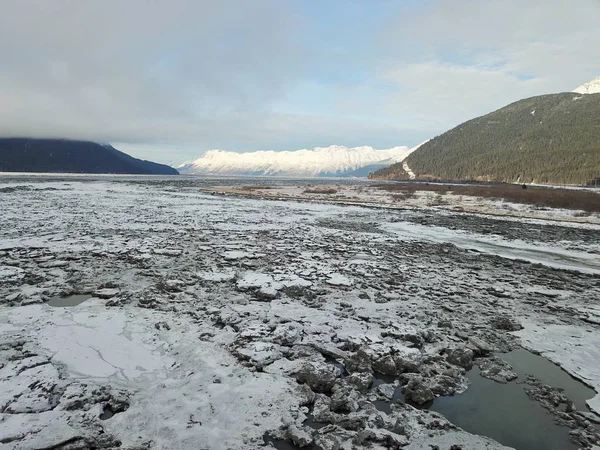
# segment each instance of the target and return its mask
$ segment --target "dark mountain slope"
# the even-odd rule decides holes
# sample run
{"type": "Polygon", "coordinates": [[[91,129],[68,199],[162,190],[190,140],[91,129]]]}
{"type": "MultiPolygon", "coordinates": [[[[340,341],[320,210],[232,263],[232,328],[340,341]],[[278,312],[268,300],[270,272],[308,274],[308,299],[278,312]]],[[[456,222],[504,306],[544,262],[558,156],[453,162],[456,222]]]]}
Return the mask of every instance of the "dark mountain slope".
{"type": "Polygon", "coordinates": [[[117,150],[109,145],[103,145],[91,142],[57,139],[0,138],[0,172],[19,172],[88,173],[177,175],[178,171],[168,166],[137,159],[117,150]]]}
{"type": "MultiPolygon", "coordinates": [[[[492,113],[466,122],[426,143],[407,158],[406,162],[419,179],[504,181],[508,182],[568,184],[584,185],[600,177],[600,94],[583,95],[574,93],[561,93],[530,98],[516,102],[492,113]]],[[[370,177],[381,179],[408,179],[400,163],[390,167],[374,172],[370,177]]]]}

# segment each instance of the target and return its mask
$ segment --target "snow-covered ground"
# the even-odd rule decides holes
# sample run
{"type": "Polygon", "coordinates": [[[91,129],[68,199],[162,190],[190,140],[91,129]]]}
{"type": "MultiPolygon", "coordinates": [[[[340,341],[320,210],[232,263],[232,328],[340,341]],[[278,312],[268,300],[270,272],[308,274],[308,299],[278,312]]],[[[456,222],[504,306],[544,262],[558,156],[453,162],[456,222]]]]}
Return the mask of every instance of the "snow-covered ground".
{"type": "Polygon", "coordinates": [[[242,185],[209,187],[204,188],[208,192],[215,191],[220,193],[265,198],[316,201],[320,203],[345,204],[373,206],[402,209],[412,208],[420,210],[428,209],[437,211],[460,212],[526,219],[537,219],[553,221],[584,223],[600,225],[600,216],[596,213],[588,213],[584,211],[571,209],[546,208],[496,199],[453,194],[450,187],[448,192],[441,194],[434,191],[394,192],[379,188],[376,184],[350,185],[345,184],[317,185],[315,191],[305,185],[295,185],[290,184],[278,186],[250,186],[251,189],[242,185]],[[326,192],[331,189],[331,193],[326,192]]]}
{"type": "MultiPolygon", "coordinates": [[[[263,449],[265,435],[316,448],[451,448],[501,449],[502,445],[456,428],[437,413],[399,402],[386,412],[376,408],[377,401],[389,399],[389,388],[371,386],[373,375],[394,377],[416,401],[462,392],[467,384],[465,368],[522,345],[543,354],[600,393],[599,264],[600,235],[596,225],[482,217],[432,208],[403,210],[311,202],[277,201],[206,194],[191,180],[140,179],[87,181],[81,178],[0,183],[0,449],[62,448],[263,449]],[[88,293],[92,298],[74,307],[52,307],[45,303],[52,297],[88,293]],[[308,416],[329,425],[316,431],[304,423],[308,416]]],[[[575,431],[592,443],[596,439],[583,414],[576,411],[567,416],[575,431]]],[[[600,413],[598,395],[589,401],[590,410],[600,413]]]]}

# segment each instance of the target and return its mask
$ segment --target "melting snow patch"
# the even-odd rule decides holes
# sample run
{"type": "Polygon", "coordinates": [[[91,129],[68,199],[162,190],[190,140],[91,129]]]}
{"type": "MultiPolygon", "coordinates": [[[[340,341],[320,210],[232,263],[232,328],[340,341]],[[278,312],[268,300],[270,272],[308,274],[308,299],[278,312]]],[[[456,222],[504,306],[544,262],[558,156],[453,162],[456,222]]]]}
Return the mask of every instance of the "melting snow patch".
{"type": "Polygon", "coordinates": [[[249,252],[243,251],[227,251],[222,254],[223,258],[228,261],[233,261],[250,257],[251,256],[249,252]]]}
{"type": "Polygon", "coordinates": [[[235,278],[235,271],[224,271],[220,272],[216,271],[203,271],[196,273],[197,277],[205,281],[222,282],[231,280],[235,278]]]}
{"type": "Polygon", "coordinates": [[[23,269],[17,267],[7,266],[0,266],[0,279],[8,279],[6,280],[15,279],[19,279],[23,277],[25,272],[23,269]]]}
{"type": "Polygon", "coordinates": [[[325,281],[329,284],[335,286],[352,286],[353,282],[348,278],[338,273],[334,273],[329,275],[329,278],[325,281]]]}

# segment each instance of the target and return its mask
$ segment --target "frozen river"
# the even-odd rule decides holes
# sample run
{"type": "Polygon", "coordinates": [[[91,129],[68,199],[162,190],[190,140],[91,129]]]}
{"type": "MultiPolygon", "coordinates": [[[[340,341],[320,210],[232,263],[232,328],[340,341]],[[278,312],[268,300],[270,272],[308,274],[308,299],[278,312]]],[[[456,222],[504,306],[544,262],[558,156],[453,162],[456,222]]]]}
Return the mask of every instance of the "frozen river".
{"type": "Polygon", "coordinates": [[[564,439],[565,448],[589,448],[599,439],[592,422],[598,420],[600,379],[599,231],[592,226],[483,217],[468,214],[242,198],[207,194],[205,190],[213,185],[257,183],[261,180],[205,180],[196,178],[108,177],[1,177],[0,181],[0,448],[46,448],[63,445],[104,448],[264,448],[265,442],[316,448],[398,448],[423,449],[452,447],[499,449],[520,441],[465,424],[452,417],[453,405],[469,405],[468,394],[491,382],[490,397],[504,385],[531,391],[519,401],[528,402],[544,417],[512,433],[526,433],[544,449],[544,439],[564,439]],[[589,398],[570,398],[549,381],[534,379],[501,354],[529,349],[558,365],[589,388],[589,398]],[[406,402],[390,402],[390,392],[402,391],[406,402]],[[553,431],[535,438],[536,423],[553,431]]]}

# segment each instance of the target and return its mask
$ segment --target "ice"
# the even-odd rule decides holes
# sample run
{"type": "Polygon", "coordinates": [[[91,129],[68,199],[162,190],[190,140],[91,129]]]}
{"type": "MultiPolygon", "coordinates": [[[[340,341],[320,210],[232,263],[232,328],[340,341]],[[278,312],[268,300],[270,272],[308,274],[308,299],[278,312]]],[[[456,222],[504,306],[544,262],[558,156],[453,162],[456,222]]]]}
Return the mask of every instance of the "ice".
{"type": "Polygon", "coordinates": [[[575,377],[594,389],[598,395],[587,401],[589,408],[600,415],[600,345],[600,331],[596,328],[587,328],[568,325],[549,324],[545,325],[526,323],[525,329],[515,333],[521,337],[525,346],[547,358],[560,366],[575,377]]]}
{"type": "MultiPolygon", "coordinates": [[[[163,357],[151,346],[143,341],[143,335],[133,334],[131,338],[127,337],[128,328],[132,322],[137,324],[149,319],[145,313],[140,317],[131,317],[118,310],[106,310],[97,306],[91,306],[84,312],[75,313],[68,310],[37,306],[16,308],[12,312],[11,323],[26,328],[38,323],[39,318],[30,316],[35,312],[44,318],[42,327],[38,330],[38,338],[40,345],[52,354],[52,359],[65,365],[73,377],[98,379],[109,378],[119,382],[132,381],[144,374],[163,370],[173,363],[173,359],[163,357]]],[[[82,304],[78,309],[86,308],[82,304]]]]}
{"type": "MultiPolygon", "coordinates": [[[[116,447],[103,439],[119,439],[123,448],[140,447],[192,449],[263,448],[265,432],[283,439],[304,434],[303,423],[316,397],[307,384],[297,382],[296,373],[308,365],[335,375],[327,384],[308,378],[312,385],[332,390],[319,397],[320,413],[331,418],[334,431],[326,437],[347,447],[365,438],[373,441],[355,448],[382,448],[387,440],[407,444],[407,448],[452,447],[501,449],[501,444],[453,428],[443,417],[399,403],[386,414],[373,406],[380,396],[363,374],[391,374],[400,386],[413,378],[437,395],[448,395],[465,387],[464,368],[448,360],[450,353],[508,351],[522,345],[539,352],[597,390],[600,377],[596,301],[599,291],[595,270],[600,247],[595,224],[536,223],[498,217],[485,222],[479,216],[454,214],[434,208],[412,211],[373,206],[382,196],[366,187],[363,195],[351,187],[338,187],[339,199],[271,200],[201,193],[197,184],[216,190],[207,180],[182,177],[174,181],[128,179],[82,182],[75,178],[30,182],[62,190],[4,194],[0,228],[0,409],[0,435],[4,448],[47,448],[69,440],[102,442],[101,448],[116,447]],[[95,295],[74,308],[52,308],[44,303],[54,296],[95,295]],[[524,330],[511,332],[497,325],[496,315],[507,316],[524,330]],[[107,404],[117,412],[102,422],[98,416],[107,404]]],[[[302,192],[303,187],[280,185],[276,195],[302,192]]],[[[598,395],[588,403],[597,412],[598,395]]]]}

